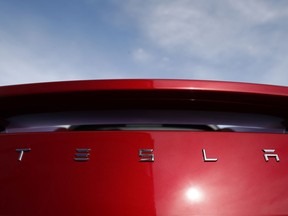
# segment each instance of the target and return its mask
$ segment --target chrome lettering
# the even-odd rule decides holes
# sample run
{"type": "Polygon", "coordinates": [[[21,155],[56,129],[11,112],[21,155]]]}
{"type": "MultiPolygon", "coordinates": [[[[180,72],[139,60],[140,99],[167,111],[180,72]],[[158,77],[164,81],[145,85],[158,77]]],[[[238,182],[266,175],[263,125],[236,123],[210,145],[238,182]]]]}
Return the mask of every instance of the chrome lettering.
{"type": "Polygon", "coordinates": [[[207,157],[205,149],[202,149],[202,153],[204,162],[215,162],[219,159],[215,158],[207,158],[207,157]]]}
{"type": "Polygon", "coordinates": [[[75,155],[74,160],[79,162],[84,161],[88,161],[89,159],[90,153],[88,153],[92,150],[90,149],[76,149],[76,154],[75,152],[74,157],[75,155]]]}
{"type": "Polygon", "coordinates": [[[155,150],[151,149],[139,149],[139,154],[140,160],[138,161],[143,162],[154,162],[154,154],[152,152],[155,150]]]}
{"type": "MultiPolygon", "coordinates": [[[[139,162],[154,162],[155,160],[154,149],[139,149],[138,152],[138,156],[140,157],[139,162]]],[[[80,149],[76,149],[76,153],[74,155],[74,160],[77,161],[89,161],[90,159],[90,153],[91,149],[89,148],[78,148],[80,149]]],[[[273,158],[277,161],[275,162],[280,162],[280,158],[278,154],[276,152],[275,154],[276,149],[261,149],[264,153],[264,158],[266,162],[269,162],[269,159],[273,158]]],[[[202,149],[202,153],[203,161],[206,162],[217,162],[219,158],[215,157],[208,157],[207,154],[206,149],[202,149]]],[[[15,150],[17,151],[15,152],[19,152],[18,161],[22,161],[25,152],[30,152],[32,148],[20,148],[15,150]]]]}
{"type": "Polygon", "coordinates": [[[266,162],[270,161],[269,160],[269,157],[274,157],[277,162],[281,161],[280,160],[279,156],[276,154],[270,154],[273,153],[275,152],[275,149],[263,149],[264,154],[265,152],[264,157],[266,162]],[[269,153],[269,154],[265,154],[268,153],[269,153]]]}
{"type": "Polygon", "coordinates": [[[18,158],[19,161],[23,161],[22,160],[24,153],[24,152],[28,152],[31,151],[31,148],[25,148],[21,149],[16,149],[16,152],[20,152],[20,154],[18,158]]]}

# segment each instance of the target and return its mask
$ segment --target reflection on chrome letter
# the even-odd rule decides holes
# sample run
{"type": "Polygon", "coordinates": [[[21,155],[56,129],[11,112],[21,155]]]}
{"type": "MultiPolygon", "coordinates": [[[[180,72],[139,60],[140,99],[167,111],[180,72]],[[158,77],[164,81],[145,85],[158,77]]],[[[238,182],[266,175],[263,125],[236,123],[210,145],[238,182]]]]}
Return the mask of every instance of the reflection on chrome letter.
{"type": "Polygon", "coordinates": [[[139,157],[141,158],[140,161],[141,162],[154,162],[154,155],[153,153],[152,155],[153,149],[139,149],[139,157]],[[151,154],[149,154],[150,152],[151,154]]]}
{"type": "MultiPolygon", "coordinates": [[[[279,156],[276,154],[264,154],[265,161],[268,162],[269,161],[269,157],[274,157],[277,162],[281,161],[280,160],[279,156]]],[[[275,149],[263,149],[263,152],[266,153],[274,153],[275,151],[275,149]]]]}
{"type": "Polygon", "coordinates": [[[89,153],[91,149],[86,149],[87,148],[83,149],[76,149],[76,152],[78,152],[73,155],[75,155],[74,160],[77,161],[88,161],[89,159],[90,153],[89,153]]]}
{"type": "Polygon", "coordinates": [[[204,162],[215,162],[219,159],[215,158],[207,158],[206,152],[205,149],[202,149],[202,151],[204,162]]]}
{"type": "Polygon", "coordinates": [[[16,152],[20,152],[20,154],[18,158],[19,161],[22,161],[23,156],[24,152],[28,152],[31,151],[31,148],[24,148],[22,149],[16,149],[16,152]]]}

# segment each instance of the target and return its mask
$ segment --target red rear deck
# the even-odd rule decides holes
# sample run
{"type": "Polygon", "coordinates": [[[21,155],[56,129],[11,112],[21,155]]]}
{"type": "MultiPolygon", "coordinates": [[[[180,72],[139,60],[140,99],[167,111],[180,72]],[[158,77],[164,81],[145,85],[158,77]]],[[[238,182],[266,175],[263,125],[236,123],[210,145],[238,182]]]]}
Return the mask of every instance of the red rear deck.
{"type": "Polygon", "coordinates": [[[0,138],[0,216],[33,215],[71,215],[125,215],[150,216],[223,215],[288,215],[288,136],[287,132],[288,88],[284,87],[234,83],[194,81],[148,80],[126,80],[122,81],[87,81],[10,86],[0,88],[1,133],[0,138]],[[142,151],[145,156],[138,156],[141,149],[149,152],[142,151]],[[141,162],[141,158],[149,161],[141,162]]]}

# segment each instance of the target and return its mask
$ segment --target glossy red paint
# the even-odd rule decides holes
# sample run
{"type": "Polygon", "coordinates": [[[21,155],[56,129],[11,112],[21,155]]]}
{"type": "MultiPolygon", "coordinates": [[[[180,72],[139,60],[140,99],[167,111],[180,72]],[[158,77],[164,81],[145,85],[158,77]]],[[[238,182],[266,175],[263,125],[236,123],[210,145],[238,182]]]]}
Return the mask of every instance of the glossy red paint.
{"type": "MultiPolygon", "coordinates": [[[[35,133],[0,133],[0,216],[33,215],[73,215],[94,215],[180,216],[193,215],[288,215],[288,134],[192,131],[149,131],[74,131],[35,133]],[[139,162],[138,149],[154,149],[155,162],[139,162]],[[86,162],[77,162],[73,159],[77,148],[90,148],[90,160],[86,162]],[[280,159],[278,163],[272,156],[266,163],[262,149],[274,149],[280,159]],[[31,152],[25,152],[21,161],[17,160],[19,156],[18,148],[31,148],[31,152]],[[208,158],[217,158],[218,162],[204,162],[202,152],[205,148],[208,158]]],[[[194,101],[202,100],[211,107],[215,102],[218,108],[226,110],[230,100],[232,111],[250,108],[255,112],[256,108],[262,107],[261,113],[271,113],[275,107],[279,109],[279,115],[287,117],[288,87],[283,87],[248,84],[196,81],[146,80],[96,81],[52,83],[12,86],[0,88],[0,110],[3,116],[27,113],[31,111],[45,112],[60,104],[64,110],[77,103],[94,108],[105,102],[112,106],[117,105],[110,101],[117,99],[127,101],[119,103],[123,109],[129,107],[139,107],[132,102],[148,101],[150,105],[162,108],[169,105],[194,107],[194,101]],[[92,103],[86,103],[82,95],[94,92],[91,96],[97,99],[92,103]],[[36,98],[49,107],[41,106],[36,101],[31,102],[36,98]],[[120,90],[125,90],[124,98],[118,98],[120,90]],[[207,94],[194,95],[195,92],[207,92],[207,94]],[[97,95],[105,94],[104,99],[97,95]],[[106,99],[107,95],[116,97],[106,99]],[[106,89],[114,94],[107,94],[106,89]],[[159,94],[158,90],[165,90],[159,94]],[[158,96],[161,103],[157,103],[158,96]],[[53,96],[58,99],[53,101],[53,96]]]]}
{"type": "Polygon", "coordinates": [[[185,90],[204,91],[225,92],[248,93],[259,94],[276,95],[287,96],[288,94],[287,87],[269,85],[253,84],[230,82],[210,81],[164,80],[132,80],[106,80],[76,81],[58,82],[48,83],[26,84],[11,86],[1,86],[0,97],[25,95],[54,93],[77,92],[85,92],[101,90],[185,90]]]}

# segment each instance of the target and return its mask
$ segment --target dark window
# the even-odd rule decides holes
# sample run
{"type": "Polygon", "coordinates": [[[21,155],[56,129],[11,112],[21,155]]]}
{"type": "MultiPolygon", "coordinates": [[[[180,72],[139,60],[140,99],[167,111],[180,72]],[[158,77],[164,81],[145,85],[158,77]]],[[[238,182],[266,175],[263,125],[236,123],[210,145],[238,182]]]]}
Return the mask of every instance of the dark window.
{"type": "Polygon", "coordinates": [[[287,133],[287,119],[277,116],[260,114],[231,112],[209,111],[181,110],[146,110],[135,109],[133,110],[106,110],[84,111],[41,113],[17,115],[8,117],[2,121],[2,133],[35,132],[70,131],[92,131],[115,130],[174,130],[197,131],[244,132],[282,133],[287,133]]]}

